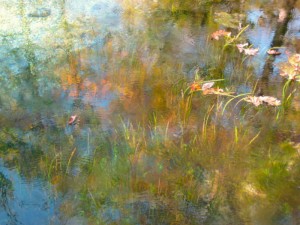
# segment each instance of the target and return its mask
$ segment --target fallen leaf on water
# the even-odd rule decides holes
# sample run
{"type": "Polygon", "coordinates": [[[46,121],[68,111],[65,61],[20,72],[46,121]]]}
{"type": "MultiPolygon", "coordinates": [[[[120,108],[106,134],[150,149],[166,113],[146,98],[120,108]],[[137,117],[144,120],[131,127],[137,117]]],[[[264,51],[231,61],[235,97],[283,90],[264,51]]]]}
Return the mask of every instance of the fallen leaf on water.
{"type": "Polygon", "coordinates": [[[217,30],[219,31],[214,31],[216,32],[212,33],[211,38],[213,40],[219,40],[221,36],[222,37],[225,36],[229,37],[231,36],[231,32],[228,32],[224,30],[217,30]]]}
{"type": "Polygon", "coordinates": [[[295,80],[300,77],[300,54],[294,54],[288,58],[288,62],[286,62],[282,64],[279,66],[280,70],[280,74],[281,76],[286,78],[290,80],[295,80]]]}
{"type": "Polygon", "coordinates": [[[246,55],[253,56],[257,54],[259,50],[258,48],[254,49],[256,48],[247,48],[249,49],[244,49],[244,52],[246,55]]]}
{"type": "Polygon", "coordinates": [[[291,56],[291,58],[290,56],[288,60],[290,64],[296,67],[299,67],[300,65],[300,54],[295,54],[291,56]]]}
{"type": "Polygon", "coordinates": [[[206,95],[211,94],[220,95],[224,94],[224,90],[219,88],[208,88],[210,89],[203,90],[203,94],[206,95]]]}
{"type": "Polygon", "coordinates": [[[213,87],[215,83],[213,82],[204,83],[201,88],[201,86],[198,83],[194,82],[190,87],[191,91],[197,91],[201,90],[203,95],[215,94],[216,95],[228,95],[233,94],[230,92],[224,92],[224,90],[220,88],[213,88],[213,87]]]}
{"type": "Polygon", "coordinates": [[[245,47],[249,45],[248,43],[243,43],[245,44],[238,44],[236,45],[240,53],[242,53],[244,51],[245,47]]]}
{"type": "Polygon", "coordinates": [[[68,121],[68,124],[71,125],[76,121],[77,117],[77,115],[74,115],[70,117],[68,121]]]}
{"type": "Polygon", "coordinates": [[[269,105],[273,106],[277,106],[281,105],[281,101],[274,97],[270,96],[260,96],[261,101],[268,104],[269,105]]]}
{"type": "Polygon", "coordinates": [[[279,51],[272,49],[270,49],[266,52],[270,55],[280,55],[281,53],[279,51]]]}
{"type": "Polygon", "coordinates": [[[285,64],[280,67],[280,76],[284,77],[290,80],[295,80],[297,76],[298,75],[300,74],[297,68],[294,67],[290,64],[285,64]]]}
{"type": "Polygon", "coordinates": [[[283,22],[287,17],[287,11],[284,9],[283,8],[279,9],[278,23],[279,22],[283,22]]]}
{"type": "Polygon", "coordinates": [[[201,90],[201,88],[199,84],[194,82],[190,87],[191,91],[196,91],[201,90]]]}
{"type": "Polygon", "coordinates": [[[245,100],[247,102],[254,104],[256,106],[258,106],[262,104],[262,102],[259,97],[255,96],[248,96],[250,97],[246,97],[245,100]]]}
{"type": "Polygon", "coordinates": [[[204,91],[213,87],[214,83],[215,82],[208,82],[210,83],[206,83],[202,85],[202,90],[204,91]]]}
{"type": "Polygon", "coordinates": [[[255,105],[256,107],[264,103],[265,103],[272,106],[277,106],[281,105],[281,101],[274,97],[270,96],[249,96],[244,99],[246,100],[244,101],[249,102],[255,105]]]}

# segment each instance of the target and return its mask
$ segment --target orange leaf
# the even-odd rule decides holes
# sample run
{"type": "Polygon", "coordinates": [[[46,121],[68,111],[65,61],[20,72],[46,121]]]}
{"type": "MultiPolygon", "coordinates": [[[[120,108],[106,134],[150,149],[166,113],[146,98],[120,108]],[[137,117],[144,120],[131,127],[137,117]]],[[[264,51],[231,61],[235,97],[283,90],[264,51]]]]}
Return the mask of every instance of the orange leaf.
{"type": "Polygon", "coordinates": [[[199,84],[197,83],[193,83],[190,87],[191,91],[196,91],[201,90],[201,88],[199,84]]]}
{"type": "Polygon", "coordinates": [[[231,36],[231,32],[228,32],[224,30],[217,30],[219,31],[214,31],[216,32],[212,33],[211,38],[213,40],[219,40],[220,37],[225,36],[229,37],[231,36]]]}
{"type": "Polygon", "coordinates": [[[68,121],[68,124],[71,125],[76,121],[77,117],[77,115],[74,115],[70,117],[68,121]]]}

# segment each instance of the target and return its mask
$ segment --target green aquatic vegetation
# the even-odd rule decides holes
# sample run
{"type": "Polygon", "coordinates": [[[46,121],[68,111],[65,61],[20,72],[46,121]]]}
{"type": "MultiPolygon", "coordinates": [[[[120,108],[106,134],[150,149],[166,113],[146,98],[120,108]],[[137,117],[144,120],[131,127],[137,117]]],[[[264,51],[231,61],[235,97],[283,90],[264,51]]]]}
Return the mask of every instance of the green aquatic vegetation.
{"type": "Polygon", "coordinates": [[[232,33],[230,32],[226,32],[225,30],[221,30],[215,31],[215,32],[211,34],[211,39],[214,40],[219,40],[220,37],[224,37],[225,39],[225,44],[223,46],[223,52],[227,47],[237,45],[241,38],[241,36],[249,27],[249,25],[246,26],[240,29],[236,35],[232,35],[232,33]]]}
{"type": "MultiPolygon", "coordinates": [[[[281,76],[287,79],[282,89],[282,95],[283,107],[281,107],[281,114],[284,114],[284,111],[288,108],[291,103],[293,95],[296,93],[297,89],[294,84],[295,81],[299,81],[298,79],[300,75],[298,70],[299,64],[299,56],[298,54],[294,54],[290,56],[289,55],[288,61],[283,63],[282,63],[278,66],[280,71],[280,76],[281,76]],[[291,87],[293,88],[291,91],[291,87]]],[[[279,117],[279,113],[278,116],[276,117],[279,117]]]]}
{"type": "MultiPolygon", "coordinates": [[[[299,174],[298,163],[299,165],[299,158],[296,150],[288,143],[282,143],[279,148],[270,150],[268,158],[257,162],[257,169],[253,171],[247,176],[246,181],[250,183],[243,187],[244,191],[247,195],[252,207],[251,211],[257,215],[263,213],[266,218],[271,216],[275,213],[293,215],[293,211],[291,209],[298,205],[299,203],[297,199],[293,198],[297,191],[297,181],[299,174]],[[281,202],[269,210],[271,211],[262,209],[267,206],[269,207],[276,202],[281,202]]],[[[249,207],[246,211],[251,209],[249,207]]]]}
{"type": "MultiPolygon", "coordinates": [[[[208,82],[203,82],[204,83],[201,88],[200,84],[201,82],[194,82],[190,85],[189,90],[190,88],[190,93],[201,91],[203,95],[212,94],[221,96],[225,96],[231,98],[225,105],[223,111],[224,112],[226,108],[227,105],[232,101],[236,99],[246,95],[250,95],[250,93],[247,93],[238,95],[234,95],[234,92],[224,92],[224,90],[219,88],[213,88],[214,82],[210,81],[208,82]]],[[[276,97],[266,96],[248,96],[241,99],[242,100],[252,103],[256,106],[262,105],[264,103],[271,106],[277,106],[281,105],[281,101],[275,98],[276,97]]]]}
{"type": "Polygon", "coordinates": [[[237,29],[241,28],[241,25],[246,17],[245,15],[236,13],[231,14],[224,12],[216,12],[214,17],[214,21],[219,24],[226,27],[230,28],[237,29]]]}
{"type": "MultiPolygon", "coordinates": [[[[62,219],[61,223],[70,224],[78,217],[85,218],[89,224],[268,224],[298,215],[298,157],[297,136],[299,132],[297,101],[296,82],[290,80],[285,85],[278,81],[276,76],[260,77],[255,63],[257,51],[247,44],[237,45],[246,41],[253,43],[255,24],[243,28],[239,25],[246,20],[240,14],[247,15],[257,8],[264,12],[264,19],[274,18],[273,12],[268,14],[264,6],[232,0],[229,5],[219,1],[132,1],[120,2],[123,7],[121,14],[115,7],[109,18],[116,16],[121,25],[113,23],[113,29],[107,28],[102,11],[108,4],[91,6],[94,18],[85,15],[89,10],[89,2],[84,3],[84,11],[79,22],[70,23],[69,9],[64,11],[63,5],[57,20],[61,22],[53,40],[65,35],[60,44],[49,42],[49,53],[44,59],[40,53],[41,49],[32,44],[26,49],[34,77],[22,70],[18,76],[12,72],[5,72],[0,81],[3,87],[0,100],[0,156],[5,168],[16,168],[21,177],[29,183],[37,180],[47,184],[60,204],[55,211],[62,219]],[[219,11],[230,6],[236,6],[230,10],[231,14],[219,11]],[[98,39],[90,44],[89,37],[98,39]],[[100,33],[108,34],[102,40],[100,33]],[[282,94],[281,101],[275,97],[282,94]],[[211,33],[214,41],[208,40],[211,33]],[[276,121],[276,113],[281,117],[276,121]],[[289,140],[296,142],[290,145],[289,140]]],[[[270,30],[274,24],[270,22],[270,30]]]]}
{"type": "Polygon", "coordinates": [[[12,182],[8,179],[7,179],[3,173],[0,173],[0,182],[1,198],[1,203],[2,205],[4,200],[5,202],[5,198],[6,198],[10,195],[12,194],[13,187],[12,182]]]}

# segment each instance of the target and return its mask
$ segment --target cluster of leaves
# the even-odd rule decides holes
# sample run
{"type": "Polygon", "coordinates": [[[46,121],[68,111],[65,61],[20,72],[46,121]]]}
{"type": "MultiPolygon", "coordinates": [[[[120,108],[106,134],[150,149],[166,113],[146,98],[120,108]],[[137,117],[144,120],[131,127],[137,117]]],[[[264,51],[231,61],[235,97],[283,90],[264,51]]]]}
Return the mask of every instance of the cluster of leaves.
{"type": "Polygon", "coordinates": [[[253,56],[257,54],[259,50],[258,48],[253,48],[247,46],[250,44],[246,43],[243,43],[245,44],[238,44],[236,45],[240,53],[243,53],[243,51],[245,55],[253,56]]]}
{"type": "MultiPolygon", "coordinates": [[[[225,92],[223,89],[219,88],[213,88],[213,87],[215,83],[213,82],[208,82],[201,85],[200,83],[194,82],[190,85],[189,90],[190,88],[190,93],[201,91],[203,95],[212,94],[226,96],[233,98],[239,97],[240,96],[235,96],[233,92],[228,92],[230,91],[225,92]]],[[[247,102],[251,103],[256,106],[263,105],[261,104],[266,104],[272,106],[277,106],[281,105],[281,101],[274,97],[270,96],[248,96],[244,98],[241,99],[247,102]]]]}
{"type": "MultiPolygon", "coordinates": [[[[213,88],[213,87],[215,83],[213,82],[209,82],[202,84],[202,86],[201,87],[200,83],[194,82],[190,87],[190,91],[192,92],[199,91],[203,91],[201,92],[205,95],[210,94],[222,95],[226,94],[223,89],[219,88],[213,88]]],[[[229,94],[228,92],[227,94],[229,94]]]]}
{"type": "Polygon", "coordinates": [[[274,97],[268,96],[249,96],[245,98],[245,101],[249,102],[255,105],[256,106],[258,106],[262,104],[265,104],[273,106],[277,106],[281,105],[281,101],[274,97]]]}

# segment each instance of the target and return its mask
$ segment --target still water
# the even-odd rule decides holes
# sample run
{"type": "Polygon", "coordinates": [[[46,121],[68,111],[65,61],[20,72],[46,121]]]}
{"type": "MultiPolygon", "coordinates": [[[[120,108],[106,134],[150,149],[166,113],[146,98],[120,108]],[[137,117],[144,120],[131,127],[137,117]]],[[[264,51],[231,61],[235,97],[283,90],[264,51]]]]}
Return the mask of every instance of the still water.
{"type": "Polygon", "coordinates": [[[101,224],[171,225],[180,224],[241,224],[257,225],[280,224],[300,224],[300,103],[297,55],[293,62],[293,54],[300,52],[300,2],[296,0],[280,0],[276,1],[252,0],[87,0],[0,0],[0,220],[0,224],[17,225],[64,224],[68,225],[101,224]],[[291,78],[290,73],[280,76],[283,66],[287,70],[294,64],[296,76],[291,78]],[[279,55],[266,54],[273,47],[279,55]],[[240,51],[235,45],[249,43],[240,51]],[[275,97],[263,100],[262,96],[275,97]]]}

